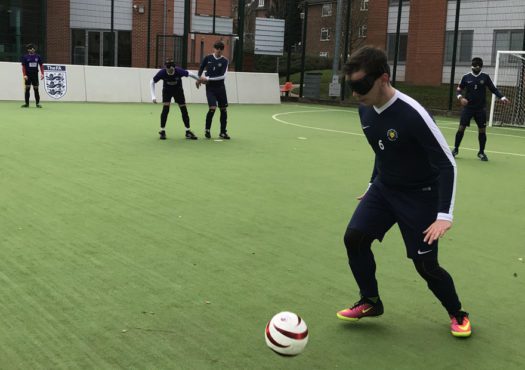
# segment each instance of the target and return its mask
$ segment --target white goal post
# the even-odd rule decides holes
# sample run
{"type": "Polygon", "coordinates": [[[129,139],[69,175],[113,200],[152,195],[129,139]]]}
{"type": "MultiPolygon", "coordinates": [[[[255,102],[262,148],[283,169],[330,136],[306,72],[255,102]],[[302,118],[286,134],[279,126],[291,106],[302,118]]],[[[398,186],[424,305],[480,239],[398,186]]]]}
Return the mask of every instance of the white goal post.
{"type": "Polygon", "coordinates": [[[498,99],[493,95],[491,100],[491,104],[489,120],[489,126],[506,126],[525,127],[525,51],[497,51],[495,70],[494,83],[500,92],[510,100],[510,104],[504,104],[495,101],[498,99]]]}

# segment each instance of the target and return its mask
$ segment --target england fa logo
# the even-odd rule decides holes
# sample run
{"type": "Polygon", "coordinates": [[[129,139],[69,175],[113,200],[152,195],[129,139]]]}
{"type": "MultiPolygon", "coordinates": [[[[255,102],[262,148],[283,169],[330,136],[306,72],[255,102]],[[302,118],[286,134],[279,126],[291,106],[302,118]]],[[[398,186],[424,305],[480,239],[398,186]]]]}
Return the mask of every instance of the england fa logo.
{"type": "Polygon", "coordinates": [[[50,65],[44,64],[44,85],[46,93],[53,99],[59,99],[66,95],[67,89],[67,83],[66,66],[62,65],[50,65]]]}

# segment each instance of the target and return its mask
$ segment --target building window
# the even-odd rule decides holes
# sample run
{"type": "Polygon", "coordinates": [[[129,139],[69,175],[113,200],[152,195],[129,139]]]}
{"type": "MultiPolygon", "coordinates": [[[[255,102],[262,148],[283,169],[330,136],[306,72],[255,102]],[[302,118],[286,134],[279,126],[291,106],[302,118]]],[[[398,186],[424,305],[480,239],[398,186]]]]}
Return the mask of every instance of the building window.
{"type": "Polygon", "coordinates": [[[131,67],[131,31],[115,31],[115,44],[112,48],[111,32],[107,31],[79,29],[72,29],[71,34],[71,40],[72,44],[71,51],[71,63],[79,65],[93,65],[112,66],[131,67]]]}
{"type": "Polygon", "coordinates": [[[124,67],[131,67],[131,31],[117,31],[117,66],[124,67]]]}
{"type": "MultiPolygon", "coordinates": [[[[471,63],[472,56],[473,38],[474,31],[458,31],[458,40],[456,54],[456,63],[463,64],[467,65],[471,63]]],[[[452,65],[453,44],[454,40],[454,31],[447,31],[445,38],[445,64],[452,65]]]]}
{"type": "Polygon", "coordinates": [[[44,37],[46,29],[45,21],[41,15],[45,13],[45,5],[43,1],[8,1],[0,0],[0,61],[4,61],[19,62],[21,55],[26,54],[26,50],[25,45],[30,42],[36,45],[37,53],[47,61],[46,54],[46,45],[44,37]]]}
{"type": "MultiPolygon", "coordinates": [[[[522,50],[523,44],[523,30],[494,30],[493,46],[492,57],[493,64],[495,64],[497,51],[505,51],[522,50]]],[[[508,56],[502,55],[499,63],[509,61],[508,56]]]]}
{"type": "MultiPolygon", "coordinates": [[[[408,34],[400,34],[399,44],[398,57],[397,61],[402,63],[406,62],[407,52],[408,38],[408,34]]],[[[387,34],[387,53],[389,62],[393,62],[395,57],[396,33],[392,34],[387,34]]]]}
{"type": "MultiPolygon", "coordinates": [[[[399,4],[399,0],[390,0],[389,3],[390,6],[398,6],[399,4]]],[[[409,4],[410,2],[410,0],[403,0],[403,5],[409,4]]]]}
{"type": "Polygon", "coordinates": [[[320,57],[324,57],[327,58],[328,56],[328,52],[320,52],[319,55],[320,57]]]}
{"type": "Polygon", "coordinates": [[[322,7],[322,11],[321,16],[323,17],[327,17],[332,15],[332,4],[330,3],[326,4],[323,4],[322,7]]]}
{"type": "Polygon", "coordinates": [[[258,7],[264,7],[264,5],[265,1],[263,0],[259,0],[258,3],[258,7]]]}
{"type": "Polygon", "coordinates": [[[358,32],[358,37],[361,38],[366,38],[367,34],[367,25],[363,25],[359,27],[358,32]]]}
{"type": "Polygon", "coordinates": [[[329,39],[329,29],[327,28],[321,28],[321,35],[320,40],[323,41],[328,41],[329,39]]]}
{"type": "Polygon", "coordinates": [[[361,0],[360,9],[362,11],[368,11],[369,0],[361,0]]]}

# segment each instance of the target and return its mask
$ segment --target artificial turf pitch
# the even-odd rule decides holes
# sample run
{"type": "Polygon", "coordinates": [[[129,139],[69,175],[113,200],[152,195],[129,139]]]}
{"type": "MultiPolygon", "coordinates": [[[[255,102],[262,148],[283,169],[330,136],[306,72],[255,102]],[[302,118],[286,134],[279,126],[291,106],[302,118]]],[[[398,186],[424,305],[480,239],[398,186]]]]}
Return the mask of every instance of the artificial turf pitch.
{"type": "MultiPolygon", "coordinates": [[[[472,129],[466,133],[460,150],[454,226],[440,242],[440,262],[453,276],[465,310],[470,311],[474,335],[465,341],[450,336],[448,316],[405,256],[403,242],[395,226],[381,244],[374,243],[379,285],[386,312],[381,318],[350,324],[336,319],[335,312],[357,301],[358,291],[347,264],[342,238],[346,225],[371,175],[373,154],[361,131],[355,109],[289,104],[265,106],[234,105],[229,108],[229,141],[217,141],[219,121],[216,113],[211,140],[203,139],[205,105],[188,105],[193,129],[199,140],[185,140],[179,110],[172,104],[167,127],[167,141],[160,141],[157,135],[161,105],[131,104],[43,103],[44,109],[20,109],[20,102],[0,102],[0,244],[0,369],[502,369],[522,369],[525,362],[523,347],[525,314],[525,231],[523,227],[525,203],[525,131],[499,128],[488,129],[487,163],[477,160],[477,133],[472,129]],[[287,310],[299,313],[309,326],[310,340],[303,354],[292,358],[278,356],[266,347],[264,340],[265,323],[277,312],[287,310]]],[[[450,145],[457,126],[455,118],[436,118],[450,145]]]]}

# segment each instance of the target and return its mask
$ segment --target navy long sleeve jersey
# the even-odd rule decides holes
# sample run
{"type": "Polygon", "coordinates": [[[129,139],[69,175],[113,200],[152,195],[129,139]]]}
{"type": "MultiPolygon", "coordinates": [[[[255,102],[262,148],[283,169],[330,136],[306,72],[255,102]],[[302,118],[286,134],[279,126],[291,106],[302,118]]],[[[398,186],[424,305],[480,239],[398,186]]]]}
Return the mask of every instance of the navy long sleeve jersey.
{"type": "Polygon", "coordinates": [[[457,94],[462,94],[463,89],[467,91],[465,97],[468,101],[467,108],[470,108],[478,110],[486,107],[486,87],[501,100],[503,96],[500,91],[496,88],[488,74],[482,72],[477,75],[470,72],[463,76],[457,88],[457,94]]]}
{"type": "Polygon", "coordinates": [[[153,80],[156,84],[159,80],[163,80],[163,89],[173,89],[178,88],[183,89],[182,84],[181,77],[188,77],[189,73],[187,70],[177,67],[175,67],[175,71],[172,75],[168,74],[166,68],[161,69],[153,78],[153,80]]]}
{"type": "Polygon", "coordinates": [[[217,58],[214,54],[210,54],[203,59],[198,72],[198,75],[200,78],[205,68],[206,70],[205,76],[208,77],[208,86],[212,87],[217,86],[223,86],[229,63],[228,59],[223,56],[217,58]]]}
{"type": "Polygon", "coordinates": [[[394,97],[381,108],[363,106],[358,107],[363,131],[376,156],[372,180],[379,181],[389,187],[401,190],[415,190],[438,186],[439,196],[439,206],[437,218],[452,221],[456,182],[456,166],[455,161],[444,137],[429,114],[418,102],[406,95],[396,90],[394,97]]]}

